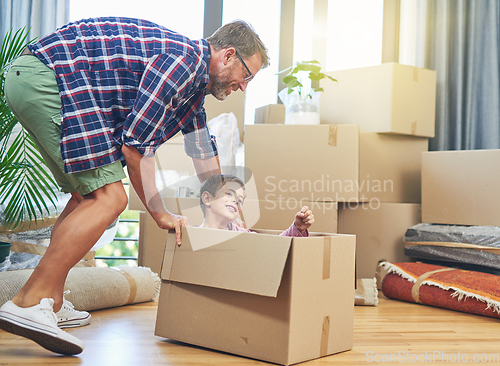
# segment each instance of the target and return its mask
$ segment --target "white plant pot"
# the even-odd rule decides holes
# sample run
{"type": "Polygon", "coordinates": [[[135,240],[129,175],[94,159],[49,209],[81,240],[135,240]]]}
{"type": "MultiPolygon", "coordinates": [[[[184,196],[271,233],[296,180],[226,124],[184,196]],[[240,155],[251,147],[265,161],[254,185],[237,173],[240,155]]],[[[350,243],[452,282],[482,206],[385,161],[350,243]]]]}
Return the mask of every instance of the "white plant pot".
{"type": "Polygon", "coordinates": [[[312,98],[301,98],[297,92],[295,92],[288,94],[287,89],[284,89],[278,94],[285,106],[285,124],[294,125],[316,125],[320,124],[319,101],[320,93],[316,92],[312,93],[312,98]]]}

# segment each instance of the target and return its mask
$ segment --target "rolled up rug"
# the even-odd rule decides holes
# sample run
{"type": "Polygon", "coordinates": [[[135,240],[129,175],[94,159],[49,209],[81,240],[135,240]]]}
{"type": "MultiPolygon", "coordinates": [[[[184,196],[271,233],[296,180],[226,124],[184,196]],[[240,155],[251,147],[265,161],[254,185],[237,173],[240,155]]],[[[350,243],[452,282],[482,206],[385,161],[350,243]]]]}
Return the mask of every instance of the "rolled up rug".
{"type": "Polygon", "coordinates": [[[407,262],[399,263],[381,262],[379,266],[384,267],[388,273],[382,281],[382,292],[386,297],[404,301],[417,303],[496,318],[500,318],[500,276],[487,273],[471,271],[416,262],[407,262]]]}
{"type": "MultiPolygon", "coordinates": [[[[68,275],[65,286],[71,293],[65,298],[72,302],[76,309],[82,311],[89,311],[155,300],[159,293],[161,281],[156,273],[152,272],[150,268],[144,267],[118,266],[120,267],[86,267],[72,268],[68,275]]],[[[9,271],[0,273],[0,306],[14,297],[26,282],[34,269],[24,269],[22,270],[9,271]]]]}

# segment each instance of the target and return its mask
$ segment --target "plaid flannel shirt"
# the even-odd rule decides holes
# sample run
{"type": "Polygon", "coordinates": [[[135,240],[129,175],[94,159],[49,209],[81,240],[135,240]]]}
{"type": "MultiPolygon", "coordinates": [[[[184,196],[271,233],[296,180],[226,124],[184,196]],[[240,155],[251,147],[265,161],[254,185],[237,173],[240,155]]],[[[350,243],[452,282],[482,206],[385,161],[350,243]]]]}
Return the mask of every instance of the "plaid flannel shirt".
{"type": "Polygon", "coordinates": [[[30,51],[55,72],[62,104],[61,151],[66,173],[70,173],[92,169],[124,159],[121,150],[122,143],[134,147],[142,154],[152,155],[160,145],[178,132],[183,131],[186,154],[194,158],[205,159],[218,155],[215,145],[211,140],[206,123],[206,115],[203,106],[206,87],[209,81],[210,48],[206,40],[193,41],[154,23],[142,20],[125,18],[93,18],[69,24],[29,46],[30,51]]]}

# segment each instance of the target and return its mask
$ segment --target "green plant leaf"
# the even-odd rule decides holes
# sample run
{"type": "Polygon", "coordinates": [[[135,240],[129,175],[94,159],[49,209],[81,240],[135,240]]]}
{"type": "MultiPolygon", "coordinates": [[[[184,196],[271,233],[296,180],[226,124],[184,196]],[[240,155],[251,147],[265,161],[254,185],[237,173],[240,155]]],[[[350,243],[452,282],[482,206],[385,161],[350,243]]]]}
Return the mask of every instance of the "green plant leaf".
{"type": "Polygon", "coordinates": [[[312,72],[319,73],[321,69],[321,68],[319,65],[303,63],[298,63],[294,70],[292,71],[295,73],[301,71],[312,72]]]}
{"type": "Polygon", "coordinates": [[[295,82],[299,80],[294,76],[292,75],[288,75],[284,77],[283,76],[282,82],[285,84],[289,84],[291,82],[295,82]]]}
{"type": "Polygon", "coordinates": [[[324,89],[320,87],[321,88],[314,88],[314,92],[324,92],[324,89]]]}

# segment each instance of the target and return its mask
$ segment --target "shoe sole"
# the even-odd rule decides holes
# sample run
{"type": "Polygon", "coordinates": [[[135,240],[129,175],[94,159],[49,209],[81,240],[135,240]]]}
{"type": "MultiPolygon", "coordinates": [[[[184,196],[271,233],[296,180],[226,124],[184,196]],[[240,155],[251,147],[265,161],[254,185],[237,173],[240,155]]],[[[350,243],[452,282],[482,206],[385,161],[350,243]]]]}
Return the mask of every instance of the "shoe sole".
{"type": "Polygon", "coordinates": [[[52,336],[48,334],[20,326],[2,319],[0,319],[0,329],[13,334],[27,338],[35,342],[44,348],[52,352],[65,355],[75,355],[80,353],[84,350],[79,346],[57,337],[52,336]]]}

